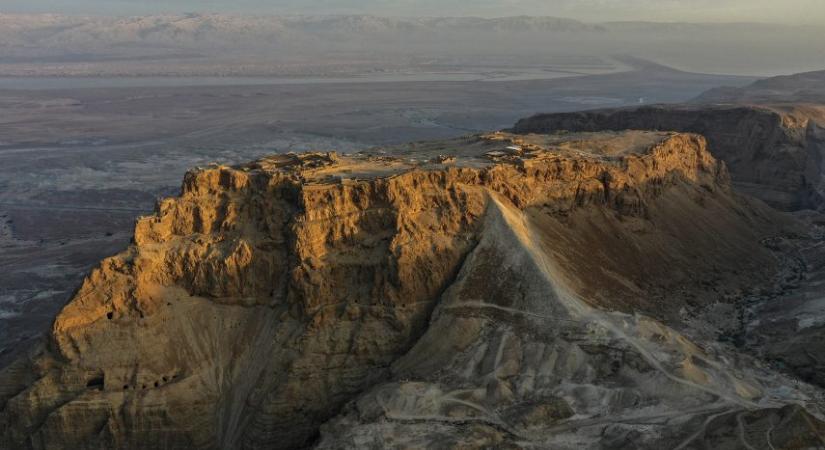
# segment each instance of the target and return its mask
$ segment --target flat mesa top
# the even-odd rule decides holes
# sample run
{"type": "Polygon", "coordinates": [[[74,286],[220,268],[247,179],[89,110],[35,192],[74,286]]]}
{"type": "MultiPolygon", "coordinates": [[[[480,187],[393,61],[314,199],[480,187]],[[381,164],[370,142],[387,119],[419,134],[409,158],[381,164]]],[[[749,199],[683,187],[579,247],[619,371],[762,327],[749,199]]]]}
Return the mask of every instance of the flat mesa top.
{"type": "Polygon", "coordinates": [[[641,154],[675,134],[668,132],[633,131],[612,131],[589,133],[562,133],[520,135],[507,132],[497,132],[436,141],[417,142],[394,146],[378,147],[352,154],[345,154],[314,152],[298,154],[291,153],[267,157],[240,168],[245,170],[287,171],[299,174],[305,182],[318,184],[387,177],[414,169],[435,170],[452,167],[481,168],[499,163],[518,163],[546,155],[602,159],[608,159],[630,154],[641,154]]]}

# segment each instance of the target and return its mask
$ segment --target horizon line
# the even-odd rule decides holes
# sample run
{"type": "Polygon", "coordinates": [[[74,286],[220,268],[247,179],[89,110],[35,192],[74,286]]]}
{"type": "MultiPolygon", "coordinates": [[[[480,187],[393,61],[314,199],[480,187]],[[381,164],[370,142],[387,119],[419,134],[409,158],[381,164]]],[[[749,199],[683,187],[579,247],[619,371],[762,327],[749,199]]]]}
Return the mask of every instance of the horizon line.
{"type": "Polygon", "coordinates": [[[169,16],[221,16],[244,17],[325,17],[332,18],[355,17],[368,17],[386,19],[468,19],[491,20],[514,19],[548,19],[563,20],[588,25],[617,24],[691,25],[769,25],[791,27],[825,28],[825,24],[758,21],[697,21],[675,20],[671,21],[663,20],[633,19],[602,21],[588,21],[572,17],[545,15],[528,15],[524,14],[493,16],[467,15],[446,15],[442,16],[428,15],[389,15],[362,13],[283,13],[269,12],[263,13],[216,11],[161,11],[149,13],[127,14],[120,14],[89,12],[82,12],[72,13],[56,11],[7,11],[0,8],[0,15],[29,16],[57,16],[81,18],[86,17],[114,18],[118,19],[169,16]]]}

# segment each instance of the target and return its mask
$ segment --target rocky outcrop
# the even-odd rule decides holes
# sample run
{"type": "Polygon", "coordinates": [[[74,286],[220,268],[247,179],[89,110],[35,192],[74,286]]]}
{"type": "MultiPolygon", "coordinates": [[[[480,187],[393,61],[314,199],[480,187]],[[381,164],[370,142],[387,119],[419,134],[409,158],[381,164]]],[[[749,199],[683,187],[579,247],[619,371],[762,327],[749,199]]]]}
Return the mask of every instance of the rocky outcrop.
{"type": "MultiPolygon", "coordinates": [[[[571,442],[591,447],[633,438],[643,414],[664,422],[645,443],[676,442],[718,420],[768,421],[777,427],[774,444],[811,441],[823,428],[816,416],[781,410],[789,402],[771,393],[783,381],[733,366],[715,350],[699,348],[665,323],[677,324],[681,310],[726,299],[776,270],[774,257],[758,241],[788,224],[774,213],[731,192],[726,166],[712,158],[702,136],[659,132],[650,147],[605,152],[603,142],[588,148],[589,136],[574,136],[576,151],[542,148],[494,164],[483,155],[502,138],[468,140],[483,149],[475,155],[463,152],[448,165],[418,166],[398,158],[325,154],[282,155],[241,166],[198,169],[186,175],[180,197],[161,201],[155,215],[138,220],[132,247],[96,267],[57,318],[45,344],[0,373],[0,427],[2,448],[62,449],[295,448],[317,442],[323,449],[396,443],[400,446],[456,445],[474,447],[571,442]],[[802,431],[783,434],[771,416],[802,431]],[[622,420],[597,420],[606,410],[622,420]],[[574,439],[572,429],[588,430],[574,439]],[[611,423],[609,434],[596,431],[611,423]]],[[[798,400],[806,395],[804,388],[782,392],[798,400]]]]}
{"type": "Polygon", "coordinates": [[[825,130],[819,120],[821,112],[803,108],[775,108],[771,107],[698,105],[694,106],[653,106],[630,109],[591,111],[575,113],[543,114],[519,121],[513,129],[518,133],[544,133],[565,130],[572,131],[633,130],[671,130],[698,133],[706,137],[712,154],[727,164],[737,188],[783,210],[820,209],[825,205],[825,183],[823,159],[825,152],[825,130]]]}

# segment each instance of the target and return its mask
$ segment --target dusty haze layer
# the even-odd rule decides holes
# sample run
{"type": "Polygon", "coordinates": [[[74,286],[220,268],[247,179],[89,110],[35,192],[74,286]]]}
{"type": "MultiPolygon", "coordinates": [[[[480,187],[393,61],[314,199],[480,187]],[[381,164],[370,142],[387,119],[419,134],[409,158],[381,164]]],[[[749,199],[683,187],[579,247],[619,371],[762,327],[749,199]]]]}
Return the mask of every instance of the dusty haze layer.
{"type": "Polygon", "coordinates": [[[668,0],[664,2],[656,0],[627,0],[620,2],[606,2],[602,0],[513,0],[506,2],[458,0],[421,0],[414,2],[402,0],[337,0],[333,2],[313,0],[241,0],[231,3],[204,3],[197,0],[171,0],[163,4],[126,2],[113,3],[106,0],[79,0],[69,3],[44,0],[7,0],[6,9],[10,11],[24,11],[130,15],[164,12],[190,12],[196,10],[207,10],[211,12],[248,12],[262,14],[273,11],[283,14],[363,14],[402,17],[432,17],[437,15],[455,17],[543,16],[550,15],[573,18],[588,21],[618,21],[707,22],[750,22],[800,24],[815,24],[825,22],[825,7],[816,0],[789,0],[781,4],[768,0],[668,0]]]}
{"type": "Polygon", "coordinates": [[[223,14],[180,14],[127,17],[71,16],[55,14],[0,14],[0,76],[108,76],[187,75],[315,76],[394,75],[416,73],[517,73],[534,78],[617,71],[623,68],[613,57],[633,56],[693,72],[767,76],[820,69],[819,61],[825,60],[825,49],[819,44],[825,37],[825,27],[738,23],[711,24],[632,22],[589,23],[551,17],[457,18],[393,18],[364,15],[332,16],[250,16],[223,14]]]}

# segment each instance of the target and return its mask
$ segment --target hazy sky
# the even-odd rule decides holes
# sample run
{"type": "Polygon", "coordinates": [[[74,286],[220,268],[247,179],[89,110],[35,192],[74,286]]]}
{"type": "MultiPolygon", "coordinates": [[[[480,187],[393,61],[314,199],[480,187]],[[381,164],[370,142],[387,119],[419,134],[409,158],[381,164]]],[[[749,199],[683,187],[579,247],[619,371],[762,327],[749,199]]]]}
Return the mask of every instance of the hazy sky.
{"type": "Polygon", "coordinates": [[[398,16],[488,16],[537,15],[568,17],[589,21],[629,20],[678,21],[751,21],[812,24],[825,25],[825,0],[0,0],[0,11],[17,12],[46,12],[116,14],[147,14],[165,12],[223,12],[246,13],[366,14],[398,16]]]}

